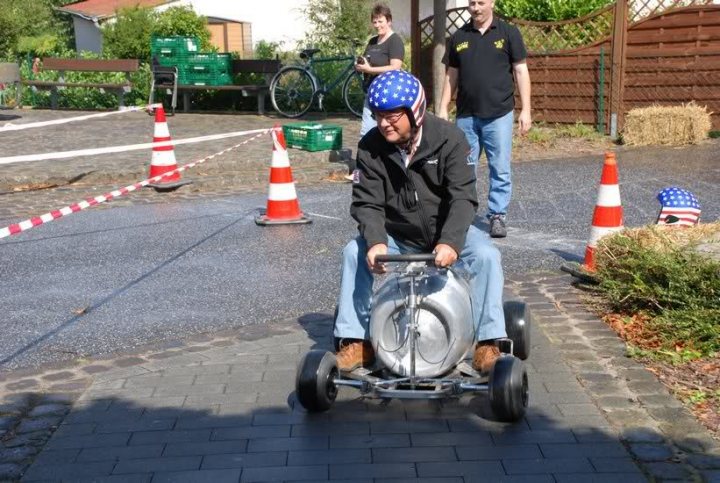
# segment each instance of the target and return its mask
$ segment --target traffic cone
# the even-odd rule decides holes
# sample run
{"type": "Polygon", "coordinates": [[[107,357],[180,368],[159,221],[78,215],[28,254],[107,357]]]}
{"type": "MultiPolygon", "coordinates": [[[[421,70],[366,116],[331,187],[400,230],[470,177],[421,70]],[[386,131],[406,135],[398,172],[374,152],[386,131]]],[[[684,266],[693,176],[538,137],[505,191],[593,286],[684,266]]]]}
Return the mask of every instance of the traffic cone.
{"type": "Polygon", "coordinates": [[[269,185],[268,199],[266,212],[255,219],[256,224],[264,226],[269,225],[296,224],[309,223],[313,220],[308,218],[301,212],[296,193],[292,171],[290,165],[283,132],[279,125],[275,125],[271,133],[273,141],[273,149],[269,185]]]}
{"type": "Polygon", "coordinates": [[[586,249],[583,268],[591,272],[595,270],[595,260],[594,253],[598,240],[604,236],[623,229],[623,218],[618,179],[618,173],[615,152],[606,152],[598,194],[598,197],[594,212],[590,236],[586,249]]]}
{"type": "MultiPolygon", "coordinates": [[[[178,168],[174,152],[174,147],[170,145],[163,147],[153,147],[149,175],[149,179],[172,171],[178,168]]],[[[154,126],[153,143],[167,141],[171,140],[167,123],[164,109],[161,105],[157,105],[155,109],[155,119],[154,126]]],[[[181,176],[179,172],[175,172],[156,181],[147,185],[159,191],[167,191],[176,189],[181,186],[191,183],[190,181],[182,181],[181,176]]]]}

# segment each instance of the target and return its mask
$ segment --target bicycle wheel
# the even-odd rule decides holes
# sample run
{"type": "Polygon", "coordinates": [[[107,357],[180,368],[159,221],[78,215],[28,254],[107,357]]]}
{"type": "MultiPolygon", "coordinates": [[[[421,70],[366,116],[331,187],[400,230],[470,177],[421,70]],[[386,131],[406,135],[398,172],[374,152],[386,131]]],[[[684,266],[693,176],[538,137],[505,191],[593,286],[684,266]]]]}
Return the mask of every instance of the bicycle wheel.
{"type": "Polygon", "coordinates": [[[346,79],[343,86],[343,100],[350,111],[357,117],[362,117],[363,107],[365,100],[365,94],[363,90],[363,78],[361,74],[357,72],[352,72],[346,79]]]}
{"type": "Polygon", "coordinates": [[[275,110],[285,117],[296,118],[305,114],[310,108],[313,101],[315,90],[314,81],[308,72],[302,68],[298,67],[287,67],[282,69],[273,77],[270,87],[271,100],[275,110]]]}

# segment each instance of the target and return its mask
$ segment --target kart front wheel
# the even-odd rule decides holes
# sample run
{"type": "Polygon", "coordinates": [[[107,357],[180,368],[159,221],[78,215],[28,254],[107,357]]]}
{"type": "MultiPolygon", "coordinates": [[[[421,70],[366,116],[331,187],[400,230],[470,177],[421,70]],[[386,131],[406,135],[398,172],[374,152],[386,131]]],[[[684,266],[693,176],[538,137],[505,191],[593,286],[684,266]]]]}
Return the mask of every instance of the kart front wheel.
{"type": "Polygon", "coordinates": [[[516,422],[524,416],[528,403],[528,379],[526,370],[522,361],[514,356],[502,355],[496,362],[489,376],[489,396],[491,407],[495,416],[501,421],[508,422],[516,422]]]}
{"type": "Polygon", "coordinates": [[[305,355],[299,364],[296,376],[296,396],[301,405],[309,412],[320,412],[328,410],[336,399],[338,390],[334,381],[339,374],[335,355],[330,352],[321,350],[312,350],[305,355]]]}

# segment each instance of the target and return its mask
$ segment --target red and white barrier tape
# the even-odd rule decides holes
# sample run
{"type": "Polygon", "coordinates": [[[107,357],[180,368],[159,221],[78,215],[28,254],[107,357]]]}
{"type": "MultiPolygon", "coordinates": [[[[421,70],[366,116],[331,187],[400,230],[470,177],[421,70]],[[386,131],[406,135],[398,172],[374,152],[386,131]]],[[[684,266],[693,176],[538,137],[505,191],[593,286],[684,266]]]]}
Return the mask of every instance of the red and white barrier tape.
{"type": "Polygon", "coordinates": [[[30,155],[22,155],[0,158],[0,165],[13,163],[68,158],[101,154],[105,154],[123,152],[153,148],[171,146],[216,140],[234,137],[244,136],[259,133],[266,133],[270,131],[268,128],[254,130],[224,133],[177,140],[164,141],[160,142],[98,148],[70,151],[49,153],[30,155]]]}
{"type": "Polygon", "coordinates": [[[47,121],[41,121],[30,123],[17,124],[7,123],[4,126],[0,127],[0,133],[10,131],[15,131],[62,124],[109,116],[119,114],[147,110],[160,105],[158,104],[154,104],[142,107],[140,106],[136,106],[124,107],[117,111],[99,113],[72,117],[47,121]]]}
{"type": "Polygon", "coordinates": [[[263,130],[254,136],[242,142],[206,157],[184,165],[176,169],[162,174],[110,192],[96,197],[88,198],[85,200],[45,214],[0,229],[0,239],[23,232],[31,228],[54,220],[66,215],[74,213],[119,197],[167,177],[181,172],[226,153],[250,142],[269,132],[274,128],[263,130]]]}

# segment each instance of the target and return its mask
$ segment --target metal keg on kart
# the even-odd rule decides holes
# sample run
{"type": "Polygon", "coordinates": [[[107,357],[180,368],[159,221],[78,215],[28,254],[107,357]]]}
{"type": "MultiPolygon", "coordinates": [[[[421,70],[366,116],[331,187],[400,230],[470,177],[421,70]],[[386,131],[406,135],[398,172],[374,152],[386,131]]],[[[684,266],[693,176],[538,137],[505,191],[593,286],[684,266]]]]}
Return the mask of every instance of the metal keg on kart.
{"type": "Polygon", "coordinates": [[[494,415],[502,421],[517,421],[523,417],[528,403],[528,380],[523,361],[529,356],[530,340],[530,314],[523,303],[516,301],[505,302],[504,309],[508,338],[499,342],[502,354],[488,375],[479,374],[464,360],[472,353],[475,342],[475,331],[468,285],[462,270],[434,268],[434,254],[380,255],[377,260],[384,263],[398,263],[394,273],[386,279],[374,294],[370,326],[370,339],[378,360],[373,367],[339,372],[334,354],[323,350],[313,350],[306,354],[298,366],[296,381],[296,396],[303,407],[310,412],[328,411],[335,400],[340,386],[352,387],[365,396],[388,399],[439,399],[458,396],[468,392],[487,392],[494,415]]]}

